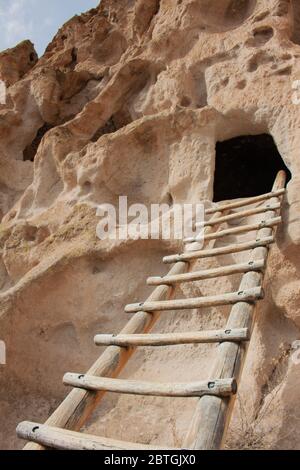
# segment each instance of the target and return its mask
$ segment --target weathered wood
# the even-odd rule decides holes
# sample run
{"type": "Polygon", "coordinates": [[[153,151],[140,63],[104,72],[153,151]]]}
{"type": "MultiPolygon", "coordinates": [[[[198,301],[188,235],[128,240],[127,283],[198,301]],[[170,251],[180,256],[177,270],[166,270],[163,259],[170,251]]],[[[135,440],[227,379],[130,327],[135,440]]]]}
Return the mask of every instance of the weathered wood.
{"type": "Polygon", "coordinates": [[[255,287],[250,289],[242,290],[238,292],[228,293],[214,296],[180,299],[162,301],[144,302],[145,303],[130,304],[126,305],[125,310],[128,313],[133,313],[137,312],[141,309],[148,312],[189,309],[233,304],[241,301],[248,302],[254,302],[257,300],[262,299],[264,295],[262,287],[255,287]]]}
{"type": "Polygon", "coordinates": [[[163,262],[167,264],[171,263],[175,263],[181,261],[189,261],[194,259],[198,259],[217,256],[222,255],[235,253],[249,250],[254,248],[267,246],[275,241],[273,235],[268,237],[263,237],[247,242],[241,243],[237,243],[222,247],[205,250],[194,251],[190,252],[186,252],[179,254],[167,256],[163,258],[163,262]]]}
{"type": "Polygon", "coordinates": [[[217,212],[220,212],[230,210],[241,207],[249,205],[263,201],[274,197],[283,195],[285,193],[285,189],[283,188],[276,191],[245,199],[239,200],[241,201],[232,202],[227,204],[219,205],[218,206],[216,202],[216,206],[205,210],[206,215],[207,214],[213,214],[217,212]]]}
{"type": "MultiPolygon", "coordinates": [[[[281,217],[276,217],[269,220],[264,220],[260,222],[227,229],[209,234],[203,236],[204,241],[212,240],[222,238],[229,235],[234,235],[254,231],[266,227],[272,227],[281,223],[281,217]]],[[[196,237],[192,237],[184,240],[184,243],[191,243],[199,241],[196,237]]],[[[200,240],[201,242],[201,237],[200,240]]]]}
{"type": "MultiPolygon", "coordinates": [[[[68,429],[77,430],[81,428],[93,412],[95,408],[104,396],[105,392],[92,392],[80,389],[73,389],[49,418],[45,423],[50,426],[55,426],[68,429]]],[[[110,346],[104,352],[92,366],[87,373],[91,375],[100,376],[108,376],[113,377],[117,376],[126,364],[134,352],[134,348],[127,349],[115,346],[110,346]]],[[[147,333],[151,329],[158,318],[158,313],[153,314],[141,311],[134,315],[120,333],[125,334],[147,333]]],[[[170,286],[158,286],[146,300],[160,300],[164,298],[171,298],[174,294],[174,289],[170,286]]],[[[168,274],[175,275],[185,272],[189,267],[189,263],[185,262],[178,262],[172,268],[168,274]]],[[[25,445],[24,450],[44,450],[43,446],[30,442],[25,445]]],[[[220,211],[212,216],[215,218],[220,216],[220,211]]],[[[212,230],[210,226],[204,230],[208,232],[212,230]]]]}
{"type": "Polygon", "coordinates": [[[280,203],[276,203],[272,204],[267,204],[266,206],[254,208],[255,209],[249,209],[244,211],[240,211],[235,213],[223,216],[215,219],[211,219],[203,223],[195,223],[196,227],[203,227],[215,225],[241,218],[247,217],[265,212],[272,210],[274,211],[280,208],[280,203]]]}
{"type": "MultiPolygon", "coordinates": [[[[213,397],[205,396],[200,399],[194,415],[193,420],[184,444],[185,447],[201,450],[220,448],[223,439],[226,434],[225,432],[234,403],[233,400],[222,399],[218,397],[213,397]]],[[[217,358],[212,372],[213,376],[221,378],[230,377],[238,377],[241,373],[245,355],[245,348],[240,344],[229,342],[223,342],[218,348],[217,358]]],[[[228,320],[226,328],[242,328],[246,327],[252,330],[254,309],[249,303],[239,302],[233,306],[228,320]]],[[[245,290],[262,284],[262,274],[257,272],[248,272],[243,277],[239,288],[245,290]]],[[[262,259],[267,260],[268,251],[266,247],[261,247],[253,250],[251,254],[250,260],[262,259]]],[[[273,192],[283,187],[285,183],[285,174],[282,170],[277,176],[273,188],[273,192]]],[[[259,237],[266,237],[270,236],[272,232],[271,228],[260,229],[257,235],[259,237]]],[[[271,211],[266,214],[266,218],[274,217],[274,212],[271,211]]]]}
{"type": "Polygon", "coordinates": [[[173,450],[176,448],[166,447],[167,446],[161,447],[153,445],[148,445],[116,440],[67,430],[56,427],[30,422],[21,422],[17,428],[17,434],[19,438],[32,441],[50,449],[63,450],[112,450],[116,451],[121,450],[164,450],[166,449],[173,450]]]}
{"type": "Polygon", "coordinates": [[[104,346],[113,345],[122,347],[143,346],[149,346],[153,347],[160,346],[166,346],[187,344],[212,343],[226,341],[247,341],[249,338],[249,332],[247,328],[240,328],[242,329],[216,330],[210,330],[195,332],[177,333],[155,334],[118,335],[107,335],[103,334],[95,336],[94,341],[97,346],[104,346]]]}
{"type": "Polygon", "coordinates": [[[264,270],[265,266],[264,260],[259,260],[255,261],[252,261],[245,263],[231,265],[227,266],[223,266],[206,270],[190,272],[182,274],[170,276],[169,275],[161,277],[150,277],[146,280],[148,285],[170,285],[178,283],[188,282],[202,280],[219,277],[248,272],[249,271],[260,271],[264,270]]]}
{"type": "Polygon", "coordinates": [[[226,396],[236,392],[236,381],[232,378],[223,380],[211,380],[186,383],[157,383],[120,379],[101,378],[87,375],[82,375],[71,373],[66,373],[63,379],[64,384],[93,391],[106,391],[116,393],[152,396],[175,397],[190,397],[207,395],[226,396]]]}

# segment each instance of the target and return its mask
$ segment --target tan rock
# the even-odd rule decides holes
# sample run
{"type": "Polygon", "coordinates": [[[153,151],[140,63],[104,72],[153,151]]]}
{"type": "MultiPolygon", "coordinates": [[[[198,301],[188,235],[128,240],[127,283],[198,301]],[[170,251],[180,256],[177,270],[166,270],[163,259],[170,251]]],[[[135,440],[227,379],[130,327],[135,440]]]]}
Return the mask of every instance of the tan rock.
{"type": "MultiPolygon", "coordinates": [[[[300,448],[300,439],[297,422],[299,366],[293,362],[293,343],[300,339],[300,198],[300,115],[292,83],[300,78],[300,22],[297,2],[273,0],[181,0],[122,1],[103,0],[98,7],[69,21],[60,29],[39,61],[29,40],[0,55],[0,78],[9,85],[6,104],[0,105],[0,315],[0,338],[7,344],[7,362],[0,380],[1,429],[0,448],[18,448],[23,445],[15,436],[15,425],[24,419],[44,421],[67,392],[60,382],[66,370],[84,372],[99,354],[92,341],[97,332],[117,333],[128,320],[122,309],[126,303],[142,299],[150,292],[145,283],[147,276],[163,274],[166,269],[160,261],[164,254],[181,248],[181,243],[165,241],[100,241],[96,236],[97,204],[117,204],[119,195],[127,195],[130,203],[187,203],[213,200],[216,142],[243,135],[271,134],[284,162],[292,174],[283,208],[284,222],[277,235],[277,242],[271,253],[265,288],[267,293],[258,310],[258,318],[239,392],[242,411],[236,405],[227,445],[248,448],[300,448]],[[245,438],[238,443],[231,437],[242,431],[245,438]],[[292,437],[283,434],[288,421],[292,437]]],[[[89,431],[109,437],[162,445],[181,445],[192,416],[196,400],[119,397],[108,395],[87,425],[89,431]]],[[[162,381],[190,380],[207,377],[215,356],[214,345],[157,350],[141,349],[123,372],[125,377],[162,381]]],[[[165,315],[156,327],[158,331],[182,331],[186,329],[217,328],[224,324],[228,308],[165,315]]],[[[238,288],[238,276],[182,286],[177,295],[206,295],[238,288]]],[[[208,266],[244,261],[245,253],[198,264],[208,266]]]]}
{"type": "Polygon", "coordinates": [[[35,66],[38,60],[38,57],[33,44],[28,40],[22,42],[12,49],[8,49],[0,53],[0,79],[3,80],[8,87],[14,84],[22,78],[29,71],[35,66]]]}

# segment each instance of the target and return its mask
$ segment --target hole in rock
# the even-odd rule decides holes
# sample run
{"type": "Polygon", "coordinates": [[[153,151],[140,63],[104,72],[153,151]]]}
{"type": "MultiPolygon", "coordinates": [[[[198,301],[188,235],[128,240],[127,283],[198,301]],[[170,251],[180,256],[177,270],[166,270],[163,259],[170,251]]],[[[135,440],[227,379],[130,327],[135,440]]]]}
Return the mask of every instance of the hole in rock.
{"type": "MultiPolygon", "coordinates": [[[[237,25],[243,22],[249,14],[253,7],[254,2],[252,0],[252,2],[248,0],[229,0],[225,15],[226,20],[230,22],[233,22],[234,25],[237,25]]],[[[222,2],[225,3],[227,2],[222,2]]]]}
{"type": "Polygon", "coordinates": [[[201,13],[201,17],[207,29],[213,31],[226,31],[241,25],[253,12],[256,4],[256,0],[200,0],[197,6],[201,13]]]}
{"type": "Polygon", "coordinates": [[[77,49],[75,48],[73,48],[71,52],[72,64],[72,65],[76,65],[77,63],[77,49]]]}
{"type": "Polygon", "coordinates": [[[217,142],[216,147],[216,160],[214,180],[214,202],[231,199],[255,196],[271,191],[276,176],[278,171],[283,170],[287,173],[287,181],[291,180],[291,174],[280,155],[272,137],[267,134],[253,136],[242,136],[221,142],[217,142]]]}
{"type": "Polygon", "coordinates": [[[36,226],[26,225],[28,226],[24,227],[24,240],[30,242],[35,241],[38,229],[36,226]]]}
{"type": "Polygon", "coordinates": [[[186,107],[190,106],[191,102],[190,98],[186,96],[183,96],[180,102],[180,105],[184,107],[186,107]]]}
{"type": "Polygon", "coordinates": [[[30,62],[32,62],[36,61],[38,57],[37,57],[36,53],[32,52],[29,57],[30,62]]]}
{"type": "Polygon", "coordinates": [[[237,88],[242,90],[243,89],[247,86],[247,82],[246,80],[242,80],[238,82],[236,86],[237,88]]]}
{"type": "Polygon", "coordinates": [[[85,181],[82,185],[82,191],[84,194],[88,194],[91,190],[92,189],[92,185],[90,181],[85,181]]]}
{"type": "Polygon", "coordinates": [[[132,122],[132,118],[128,109],[127,106],[125,106],[117,112],[108,120],[104,126],[97,130],[93,137],[91,138],[92,142],[96,142],[102,135],[113,133],[122,128],[126,126],[132,122]]]}
{"type": "Polygon", "coordinates": [[[265,26],[267,27],[262,27],[254,29],[252,33],[253,37],[247,40],[245,44],[251,47],[257,47],[262,46],[265,44],[273,37],[274,33],[273,28],[269,27],[265,26]]]}
{"type": "Polygon", "coordinates": [[[299,45],[300,45],[300,4],[299,0],[292,0],[292,7],[293,27],[293,31],[292,36],[291,38],[293,42],[299,45]]]}
{"type": "Polygon", "coordinates": [[[271,62],[274,66],[275,59],[276,60],[274,56],[270,55],[264,51],[262,49],[261,51],[252,57],[249,61],[247,65],[247,68],[248,72],[254,72],[262,65],[270,64],[271,62]]]}
{"type": "Polygon", "coordinates": [[[23,159],[24,161],[28,160],[30,161],[34,161],[35,156],[42,139],[47,132],[53,127],[49,124],[46,123],[38,130],[36,136],[32,142],[31,144],[30,144],[24,149],[23,154],[23,159]]]}
{"type": "Polygon", "coordinates": [[[291,75],[293,68],[292,70],[292,66],[289,66],[285,67],[276,71],[274,74],[275,75],[282,76],[291,75]]]}

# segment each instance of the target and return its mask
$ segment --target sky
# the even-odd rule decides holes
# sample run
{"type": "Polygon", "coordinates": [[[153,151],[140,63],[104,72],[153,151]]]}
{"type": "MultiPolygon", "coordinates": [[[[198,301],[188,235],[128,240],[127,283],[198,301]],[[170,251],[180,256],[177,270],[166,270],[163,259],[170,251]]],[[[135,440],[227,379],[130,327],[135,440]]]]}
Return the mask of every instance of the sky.
{"type": "Polygon", "coordinates": [[[14,46],[18,43],[25,39],[29,39],[34,43],[39,56],[43,54],[44,50],[62,25],[73,16],[86,11],[98,5],[100,0],[0,0],[0,51],[14,46]]]}

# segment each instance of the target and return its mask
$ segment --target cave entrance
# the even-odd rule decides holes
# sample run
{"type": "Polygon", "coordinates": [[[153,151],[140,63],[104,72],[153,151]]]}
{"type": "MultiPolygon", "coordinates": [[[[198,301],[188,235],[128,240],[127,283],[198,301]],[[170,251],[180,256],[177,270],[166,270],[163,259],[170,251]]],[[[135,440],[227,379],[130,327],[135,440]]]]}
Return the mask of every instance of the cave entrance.
{"type": "Polygon", "coordinates": [[[299,0],[292,0],[291,5],[292,3],[292,11],[293,25],[292,36],[291,38],[294,43],[300,45],[300,9],[299,0]]]}
{"type": "Polygon", "coordinates": [[[273,139],[270,135],[266,134],[252,136],[242,136],[221,142],[217,142],[216,147],[216,161],[214,181],[214,191],[213,202],[225,200],[255,196],[266,193],[271,191],[276,176],[278,171],[283,170],[287,173],[287,183],[291,178],[291,174],[280,155],[273,139]]]}

